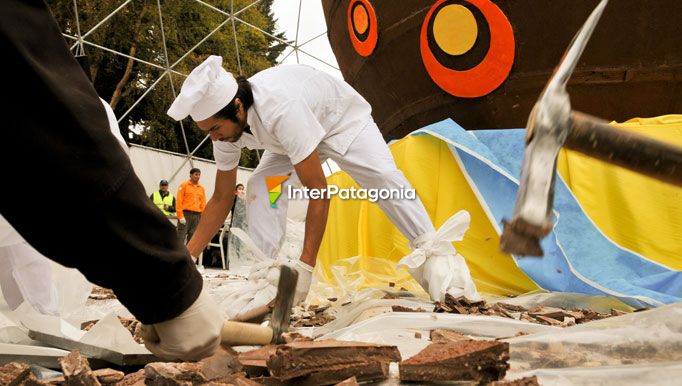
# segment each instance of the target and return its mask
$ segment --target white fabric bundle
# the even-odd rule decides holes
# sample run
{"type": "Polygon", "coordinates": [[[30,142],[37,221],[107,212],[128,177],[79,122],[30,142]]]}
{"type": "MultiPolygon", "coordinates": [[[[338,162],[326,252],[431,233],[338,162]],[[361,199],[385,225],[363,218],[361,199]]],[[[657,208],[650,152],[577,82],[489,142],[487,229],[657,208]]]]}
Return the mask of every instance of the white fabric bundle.
{"type": "Polygon", "coordinates": [[[455,297],[464,296],[469,299],[476,301],[482,299],[478,293],[465,260],[451,244],[455,241],[461,241],[469,227],[471,219],[470,214],[464,209],[449,218],[435,233],[429,233],[421,236],[411,243],[412,253],[400,260],[398,267],[407,266],[411,274],[430,295],[432,299],[442,301],[447,293],[455,297]]]}

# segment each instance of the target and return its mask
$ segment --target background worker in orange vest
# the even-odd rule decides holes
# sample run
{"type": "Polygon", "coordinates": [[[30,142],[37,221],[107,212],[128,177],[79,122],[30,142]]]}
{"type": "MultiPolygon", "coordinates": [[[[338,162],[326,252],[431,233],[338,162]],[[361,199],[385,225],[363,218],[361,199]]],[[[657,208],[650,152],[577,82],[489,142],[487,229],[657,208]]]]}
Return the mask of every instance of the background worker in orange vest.
{"type": "Polygon", "coordinates": [[[176,197],[176,206],[178,221],[178,234],[182,243],[184,243],[192,238],[201,217],[201,215],[206,205],[206,197],[204,187],[198,183],[201,176],[201,170],[193,167],[190,171],[190,179],[180,185],[176,197]]]}

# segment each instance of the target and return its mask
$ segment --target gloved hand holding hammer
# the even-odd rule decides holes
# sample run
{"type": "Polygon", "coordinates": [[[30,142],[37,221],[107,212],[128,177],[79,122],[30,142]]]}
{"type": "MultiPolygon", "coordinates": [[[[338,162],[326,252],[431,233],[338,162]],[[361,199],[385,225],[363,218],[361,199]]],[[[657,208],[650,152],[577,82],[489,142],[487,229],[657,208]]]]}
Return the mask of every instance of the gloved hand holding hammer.
{"type": "Polygon", "coordinates": [[[181,314],[172,319],[146,327],[147,331],[143,334],[145,345],[152,353],[159,357],[169,359],[198,360],[211,355],[220,343],[220,337],[224,316],[218,306],[204,288],[193,304],[181,314]],[[153,334],[150,329],[155,330],[153,334]]]}
{"type": "Polygon", "coordinates": [[[279,277],[280,267],[283,265],[287,265],[294,269],[298,272],[298,283],[296,287],[294,299],[294,306],[305,300],[309,291],[312,278],[313,267],[298,260],[294,261],[284,258],[280,258],[275,260],[264,261],[256,264],[252,267],[248,279],[256,281],[264,279],[273,286],[276,285],[279,277]]]}
{"type": "Polygon", "coordinates": [[[297,273],[298,280],[296,285],[292,287],[293,305],[296,305],[305,300],[311,284],[313,268],[299,260],[295,261],[282,257],[271,259],[265,256],[246,233],[238,228],[231,228],[231,233],[238,237],[245,246],[250,249],[259,261],[251,267],[247,284],[241,287],[226,298],[222,304],[229,305],[226,309],[228,316],[232,318],[236,317],[240,320],[250,320],[254,313],[263,316],[267,311],[267,307],[274,300],[278,284],[281,279],[280,274],[282,267],[287,267],[297,273]]]}
{"type": "Polygon", "coordinates": [[[298,273],[286,265],[277,268],[278,281],[276,295],[272,309],[272,317],[270,326],[266,327],[255,324],[236,322],[225,319],[223,312],[213,300],[205,288],[194,303],[180,315],[170,320],[143,327],[143,335],[146,347],[157,356],[167,359],[197,360],[211,355],[220,344],[233,345],[263,345],[280,341],[281,334],[288,329],[290,313],[294,297],[298,273]]]}

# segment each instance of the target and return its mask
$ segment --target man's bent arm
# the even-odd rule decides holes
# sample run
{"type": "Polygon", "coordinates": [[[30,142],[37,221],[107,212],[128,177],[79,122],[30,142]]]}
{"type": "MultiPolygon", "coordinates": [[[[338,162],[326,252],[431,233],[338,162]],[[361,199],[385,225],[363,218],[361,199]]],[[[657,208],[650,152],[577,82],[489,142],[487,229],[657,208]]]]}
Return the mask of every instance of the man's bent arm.
{"type": "MultiPolygon", "coordinates": [[[[330,201],[325,194],[323,197],[318,199],[310,199],[307,211],[303,249],[300,259],[303,263],[314,266],[325,229],[329,210],[330,201]]],[[[306,159],[295,165],[296,172],[303,185],[310,189],[325,189],[327,185],[319,156],[315,149],[306,159]]]]}
{"type": "Polygon", "coordinates": [[[216,233],[227,217],[234,199],[234,192],[236,181],[237,167],[229,171],[217,170],[216,176],[214,193],[207,203],[195,232],[191,240],[187,243],[187,248],[192,256],[198,256],[204,249],[216,233]]]}

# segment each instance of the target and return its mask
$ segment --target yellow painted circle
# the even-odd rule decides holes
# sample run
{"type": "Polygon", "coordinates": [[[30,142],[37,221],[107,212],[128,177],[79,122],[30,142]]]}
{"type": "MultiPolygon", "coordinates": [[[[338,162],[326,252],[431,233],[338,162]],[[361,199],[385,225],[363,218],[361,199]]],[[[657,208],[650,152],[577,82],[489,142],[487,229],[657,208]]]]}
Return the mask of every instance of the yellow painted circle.
{"type": "Polygon", "coordinates": [[[473,14],[464,6],[457,4],[453,4],[441,8],[435,17],[433,25],[433,35],[438,46],[445,52],[451,55],[460,55],[465,53],[471,49],[475,43],[478,32],[477,23],[473,14]]]}
{"type": "Polygon", "coordinates": [[[369,17],[366,10],[363,6],[357,5],[353,10],[353,24],[356,30],[359,34],[363,34],[367,31],[369,24],[369,17]]]}

